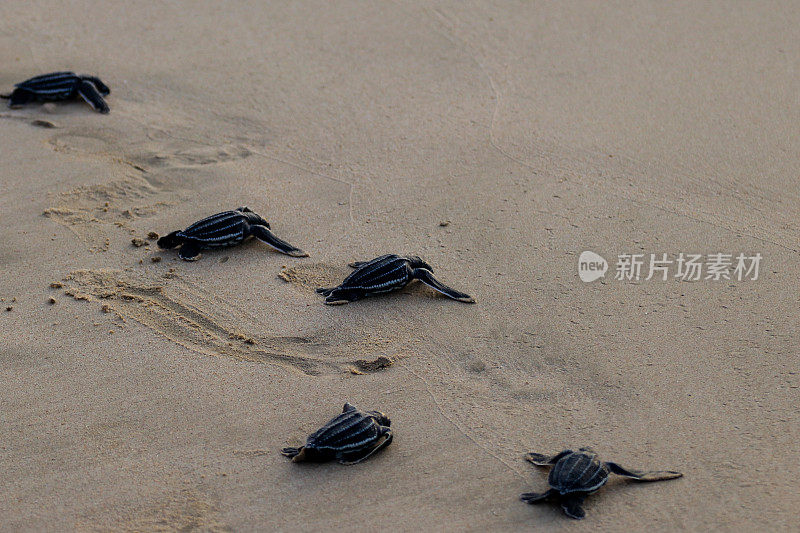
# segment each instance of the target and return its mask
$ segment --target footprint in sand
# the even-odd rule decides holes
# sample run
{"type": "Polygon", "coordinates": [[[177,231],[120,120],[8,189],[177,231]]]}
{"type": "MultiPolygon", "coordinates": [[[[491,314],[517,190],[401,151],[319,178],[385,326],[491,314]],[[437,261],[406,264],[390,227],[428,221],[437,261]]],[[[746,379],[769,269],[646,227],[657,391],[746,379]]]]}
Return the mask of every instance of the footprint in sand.
{"type": "Polygon", "coordinates": [[[162,188],[161,183],[151,180],[147,174],[130,171],[126,177],[106,183],[79,187],[57,195],[52,206],[44,211],[43,215],[68,228],[79,238],[86,243],[91,251],[104,251],[108,249],[110,240],[108,230],[116,228],[132,233],[130,222],[135,219],[153,216],[160,208],[175,204],[175,194],[162,188]]]}
{"type": "Polygon", "coordinates": [[[100,508],[89,514],[79,529],[93,530],[103,530],[128,532],[149,531],[188,531],[229,532],[234,530],[222,521],[218,499],[212,496],[202,487],[183,486],[183,488],[175,487],[154,487],[155,494],[144,503],[131,503],[121,508],[115,508],[113,512],[100,508]]]}
{"type": "Polygon", "coordinates": [[[173,167],[178,166],[187,167],[219,164],[246,158],[254,154],[248,148],[242,145],[226,145],[222,146],[197,146],[186,148],[179,148],[173,151],[162,151],[146,152],[136,156],[137,160],[147,167],[173,167]]]}
{"type": "Polygon", "coordinates": [[[304,291],[313,292],[319,287],[336,286],[347,273],[344,269],[337,268],[323,263],[316,263],[314,264],[306,264],[289,267],[285,267],[279,272],[278,277],[284,281],[290,283],[304,291]]]}

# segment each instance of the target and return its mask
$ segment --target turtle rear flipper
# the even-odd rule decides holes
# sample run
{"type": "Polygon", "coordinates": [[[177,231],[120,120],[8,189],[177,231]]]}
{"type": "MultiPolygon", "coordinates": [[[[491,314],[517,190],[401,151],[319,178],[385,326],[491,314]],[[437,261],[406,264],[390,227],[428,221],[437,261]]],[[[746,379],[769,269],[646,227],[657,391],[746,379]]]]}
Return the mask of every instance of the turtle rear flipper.
{"type": "Polygon", "coordinates": [[[386,427],[386,432],[382,438],[378,441],[374,447],[367,450],[362,450],[350,453],[342,454],[339,460],[340,463],[346,465],[351,465],[359,463],[365,460],[390,444],[393,438],[392,431],[386,427]]]}
{"type": "Polygon", "coordinates": [[[275,236],[266,226],[258,225],[251,225],[250,230],[251,234],[263,242],[283,253],[295,257],[307,257],[308,253],[275,236]]]}
{"type": "Polygon", "coordinates": [[[412,271],[412,276],[439,292],[455,300],[467,303],[475,303],[475,300],[469,295],[456,290],[449,287],[436,280],[431,272],[424,268],[417,268],[412,271]]]}
{"type": "Polygon", "coordinates": [[[178,236],[179,231],[174,231],[156,240],[157,244],[160,248],[165,249],[171,249],[176,247],[182,243],[183,239],[178,236]]]}
{"type": "Polygon", "coordinates": [[[343,289],[337,287],[320,293],[326,296],[325,303],[327,305],[340,305],[349,303],[358,300],[363,293],[363,291],[359,291],[343,289]]]}
{"type": "Polygon", "coordinates": [[[83,80],[78,88],[78,94],[88,103],[92,106],[95,111],[105,114],[109,113],[110,109],[95,85],[89,81],[83,80]]]}
{"type": "Polygon", "coordinates": [[[531,492],[529,493],[524,493],[520,495],[520,499],[525,502],[529,504],[533,504],[544,501],[549,498],[556,496],[559,492],[554,489],[549,489],[542,493],[531,492]]]}
{"type": "Polygon", "coordinates": [[[9,100],[8,105],[10,107],[19,107],[36,100],[35,94],[25,89],[17,88],[11,93],[6,95],[2,95],[2,98],[9,100]]]}
{"type": "Polygon", "coordinates": [[[359,295],[352,291],[338,287],[332,287],[330,288],[317,288],[314,292],[326,297],[325,302],[326,305],[342,305],[358,299],[359,295]]]}
{"type": "Polygon", "coordinates": [[[633,479],[638,481],[647,482],[666,480],[682,477],[682,473],[674,471],[643,471],[627,469],[613,462],[606,462],[605,465],[610,472],[633,479]]]}
{"type": "Polygon", "coordinates": [[[178,254],[180,258],[186,261],[193,261],[198,260],[201,254],[202,248],[199,244],[194,242],[188,241],[183,244],[179,250],[178,254]]]}
{"type": "Polygon", "coordinates": [[[557,454],[550,456],[542,454],[532,452],[525,455],[525,459],[530,462],[538,466],[547,466],[552,465],[556,463],[563,457],[572,453],[572,450],[565,450],[557,454]]]}
{"type": "Polygon", "coordinates": [[[579,494],[571,494],[562,497],[561,506],[566,515],[571,518],[578,520],[585,518],[585,512],[581,506],[585,498],[585,495],[579,494]]]}
{"type": "Polygon", "coordinates": [[[369,262],[365,261],[354,261],[356,262],[352,262],[348,263],[348,266],[352,268],[359,268],[367,264],[369,262]]]}
{"type": "Polygon", "coordinates": [[[286,447],[282,449],[281,453],[285,456],[290,458],[294,462],[302,462],[305,458],[305,447],[286,447]]]}

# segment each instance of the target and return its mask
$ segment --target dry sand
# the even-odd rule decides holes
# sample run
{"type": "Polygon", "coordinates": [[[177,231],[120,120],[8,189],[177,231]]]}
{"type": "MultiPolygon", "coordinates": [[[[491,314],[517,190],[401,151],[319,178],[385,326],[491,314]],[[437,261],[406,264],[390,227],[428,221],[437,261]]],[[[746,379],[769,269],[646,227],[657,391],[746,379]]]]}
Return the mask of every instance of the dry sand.
{"type": "Polygon", "coordinates": [[[800,466],[798,327],[800,12],[795,3],[451,2],[270,2],[47,2],[5,3],[0,24],[0,88],[50,70],[70,69],[99,75],[112,87],[110,116],[97,115],[82,103],[0,110],[0,296],[11,311],[0,311],[0,529],[7,530],[525,530],[791,530],[796,528],[800,466]],[[527,451],[551,452],[586,445],[629,467],[680,469],[684,479],[647,486],[616,481],[586,502],[587,520],[572,523],[554,505],[524,506],[519,493],[544,488],[546,475],[522,460],[527,451]],[[577,278],[577,255],[587,248],[612,259],[617,253],[759,252],[764,256],[759,280],[747,282],[613,281],[584,284],[577,278]],[[291,465],[279,454],[333,415],[345,401],[390,414],[397,438],[386,451],[356,467],[291,465]],[[200,217],[244,204],[267,217],[278,235],[312,253],[306,260],[283,256],[256,242],[184,263],[155,247],[146,234],[178,229],[200,217]],[[474,307],[447,300],[421,285],[342,307],[326,308],[312,288],[344,277],[347,263],[389,252],[421,254],[443,281],[476,296],[474,307]],[[394,360],[386,369],[363,363],[381,357],[394,360]]]}

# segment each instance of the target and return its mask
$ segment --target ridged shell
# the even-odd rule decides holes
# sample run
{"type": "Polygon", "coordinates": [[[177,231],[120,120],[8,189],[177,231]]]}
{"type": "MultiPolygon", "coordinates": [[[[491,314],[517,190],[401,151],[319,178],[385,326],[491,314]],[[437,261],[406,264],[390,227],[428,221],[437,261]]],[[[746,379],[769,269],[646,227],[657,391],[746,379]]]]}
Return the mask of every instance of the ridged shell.
{"type": "Polygon", "coordinates": [[[306,447],[319,450],[330,450],[336,452],[352,452],[373,445],[381,436],[381,429],[375,418],[353,408],[344,412],[331,420],[321,428],[308,437],[306,447]]]}
{"type": "Polygon", "coordinates": [[[346,278],[338,288],[345,289],[361,289],[373,292],[387,291],[403,287],[411,280],[408,271],[408,259],[394,254],[387,254],[374,259],[359,267],[346,278]]]}
{"type": "Polygon", "coordinates": [[[15,85],[16,87],[28,90],[37,94],[40,98],[49,99],[59,99],[66,98],[73,94],[78,84],[81,80],[74,72],[56,72],[31,78],[15,85]]]}
{"type": "Polygon", "coordinates": [[[245,215],[237,211],[226,211],[205,218],[193,224],[184,230],[178,233],[178,236],[199,241],[208,247],[221,246],[225,246],[240,242],[244,239],[245,223],[247,219],[245,215]]]}
{"type": "Polygon", "coordinates": [[[551,487],[564,494],[572,492],[591,492],[600,488],[607,482],[609,474],[607,469],[598,459],[595,453],[579,451],[567,455],[559,460],[550,471],[548,481],[551,487]]]}

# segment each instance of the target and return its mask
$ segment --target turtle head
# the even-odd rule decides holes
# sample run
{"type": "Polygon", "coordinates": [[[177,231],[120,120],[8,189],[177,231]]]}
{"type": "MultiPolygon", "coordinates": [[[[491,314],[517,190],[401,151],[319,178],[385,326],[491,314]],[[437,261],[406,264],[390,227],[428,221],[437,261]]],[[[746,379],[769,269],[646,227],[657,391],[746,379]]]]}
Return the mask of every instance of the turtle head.
{"type": "Polygon", "coordinates": [[[269,223],[259,215],[254,212],[246,206],[243,206],[238,208],[235,210],[245,216],[249,223],[254,224],[262,225],[270,229],[269,223]]]}
{"type": "Polygon", "coordinates": [[[379,411],[369,411],[369,415],[373,417],[380,426],[390,427],[391,423],[390,419],[386,415],[379,411]]]}
{"type": "Polygon", "coordinates": [[[108,96],[111,92],[108,86],[97,77],[93,76],[82,75],[78,77],[82,80],[87,81],[93,84],[99,93],[103,96],[108,96]]]}
{"type": "Polygon", "coordinates": [[[412,268],[423,268],[433,272],[433,268],[427,263],[418,256],[408,256],[407,258],[412,268]]]}

